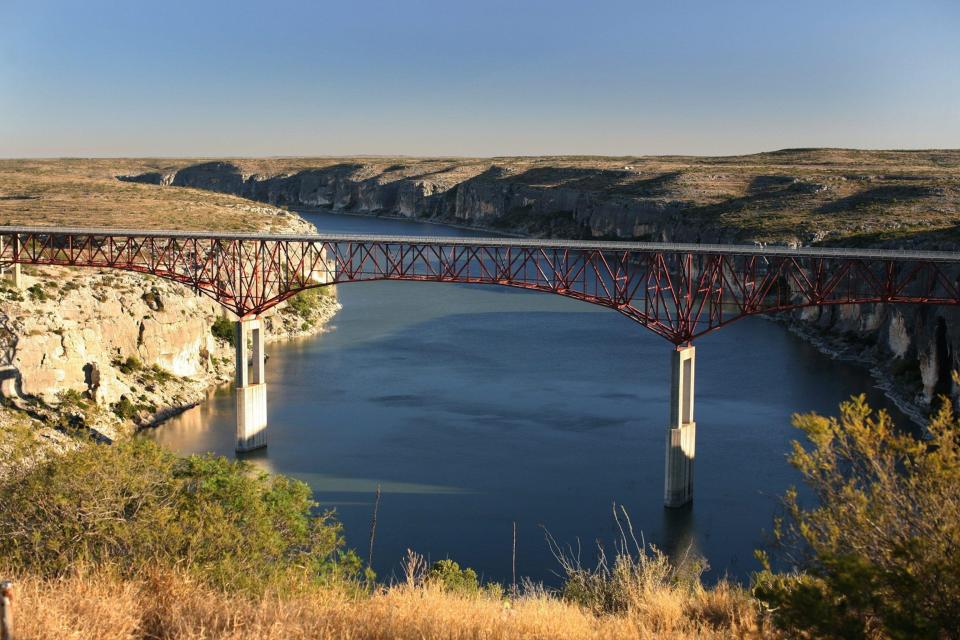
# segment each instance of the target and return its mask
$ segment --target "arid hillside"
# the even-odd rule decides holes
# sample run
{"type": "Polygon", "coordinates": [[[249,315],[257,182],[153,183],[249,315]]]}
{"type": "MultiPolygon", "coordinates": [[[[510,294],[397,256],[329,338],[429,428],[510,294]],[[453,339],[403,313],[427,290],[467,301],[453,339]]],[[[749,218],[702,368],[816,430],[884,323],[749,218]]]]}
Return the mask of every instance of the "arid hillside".
{"type": "Polygon", "coordinates": [[[178,190],[160,190],[143,185],[118,181],[115,176],[123,173],[148,171],[171,165],[163,161],[111,159],[107,160],[58,159],[54,160],[0,160],[0,225],[110,226],[128,228],[214,229],[241,231],[267,230],[280,232],[296,230],[301,221],[281,210],[253,204],[244,199],[218,193],[178,190]]]}
{"type": "Polygon", "coordinates": [[[247,230],[285,228],[274,212],[249,203],[250,199],[281,206],[325,206],[357,212],[434,218],[545,235],[661,240],[688,239],[806,243],[951,245],[960,238],[960,151],[865,151],[834,149],[796,149],[742,156],[708,158],[676,156],[641,157],[393,158],[290,158],[214,160],[196,159],[0,160],[0,224],[40,224],[247,230]],[[199,189],[157,189],[143,183],[169,184],[199,189]]]}
{"type": "Polygon", "coordinates": [[[832,149],[784,150],[735,157],[530,157],[475,159],[446,158],[306,158],[152,162],[150,170],[137,172],[129,179],[230,193],[281,206],[323,206],[350,211],[438,219],[545,235],[618,239],[758,241],[795,243],[904,244],[946,245],[956,241],[960,210],[960,151],[865,151],[832,149]]]}

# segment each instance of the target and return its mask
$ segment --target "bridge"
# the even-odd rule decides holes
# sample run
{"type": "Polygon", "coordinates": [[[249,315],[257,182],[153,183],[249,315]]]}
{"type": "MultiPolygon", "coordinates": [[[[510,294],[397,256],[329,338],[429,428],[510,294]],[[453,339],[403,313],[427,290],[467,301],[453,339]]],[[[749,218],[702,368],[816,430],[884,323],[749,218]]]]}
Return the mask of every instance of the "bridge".
{"type": "Polygon", "coordinates": [[[267,421],[262,314],[303,290],[331,284],[391,280],[497,285],[551,293],[610,308],[673,343],[670,423],[666,430],[665,505],[682,506],[692,499],[695,446],[694,391],[695,339],[745,317],[813,306],[870,303],[960,305],[960,253],[730,245],[644,243],[498,238],[458,238],[345,235],[289,235],[141,230],[31,227],[0,227],[0,263],[13,269],[15,279],[21,264],[122,269],[173,280],[213,299],[236,316],[237,450],[241,452],[265,446],[267,421]]]}

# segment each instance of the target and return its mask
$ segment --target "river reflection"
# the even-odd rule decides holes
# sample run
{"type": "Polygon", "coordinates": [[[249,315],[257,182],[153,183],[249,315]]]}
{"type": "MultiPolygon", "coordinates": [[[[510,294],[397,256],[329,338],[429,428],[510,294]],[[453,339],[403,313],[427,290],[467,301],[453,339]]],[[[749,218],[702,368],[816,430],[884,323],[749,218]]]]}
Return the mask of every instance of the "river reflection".
{"type": "MultiPolygon", "coordinates": [[[[325,335],[268,346],[270,447],[247,458],[263,470],[288,474],[310,483],[320,504],[337,509],[351,547],[366,550],[375,486],[383,487],[374,564],[381,577],[396,574],[407,547],[437,559],[449,556],[492,579],[509,580],[513,521],[518,527],[518,571],[537,580],[555,582],[556,563],[543,539],[545,528],[563,545],[581,546],[584,561],[590,561],[595,539],[612,543],[620,536],[610,511],[614,502],[625,506],[638,533],[673,555],[690,549],[706,555],[716,575],[746,578],[756,566],[751,553],[762,544],[781,493],[798,479],[784,460],[794,434],[789,416],[796,411],[832,412],[839,401],[865,390],[875,405],[890,408],[865,372],[824,357],[779,326],[761,319],[746,319],[698,341],[696,501],[691,509],[666,510],[662,507],[664,436],[666,426],[670,344],[614,312],[556,296],[488,286],[406,282],[372,282],[339,287],[343,309],[325,335]]],[[[212,451],[234,456],[234,395],[228,386],[212,394],[210,401],[172,420],[149,435],[180,453],[212,451]]],[[[314,213],[309,218],[327,232],[468,235],[467,231],[391,220],[314,213]]]]}

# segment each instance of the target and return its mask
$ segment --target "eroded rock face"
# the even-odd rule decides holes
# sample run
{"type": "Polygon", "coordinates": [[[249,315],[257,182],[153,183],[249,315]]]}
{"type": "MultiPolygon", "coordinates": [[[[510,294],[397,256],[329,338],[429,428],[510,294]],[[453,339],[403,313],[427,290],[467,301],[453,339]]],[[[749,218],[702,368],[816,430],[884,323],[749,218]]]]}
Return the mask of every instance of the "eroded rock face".
{"type": "Polygon", "coordinates": [[[229,357],[229,351],[212,336],[210,327],[221,312],[215,302],[198,296],[182,286],[155,278],[117,272],[103,272],[95,275],[50,268],[27,277],[25,285],[33,288],[21,293],[22,301],[15,300],[16,292],[9,291],[2,307],[6,319],[5,328],[14,335],[6,364],[13,366],[19,373],[17,393],[55,403],[60,392],[71,390],[82,392],[88,391],[88,367],[93,364],[99,372],[98,401],[114,403],[123,395],[131,393],[127,379],[118,370],[117,364],[132,357],[149,367],[155,365],[177,376],[189,377],[204,386],[222,378],[225,372],[213,358],[229,357]],[[158,300],[163,302],[163,309],[155,308],[158,300]]]}
{"type": "MultiPolygon", "coordinates": [[[[3,347],[1,367],[7,371],[7,380],[0,388],[7,397],[33,397],[54,406],[63,392],[91,393],[102,406],[116,403],[124,396],[137,403],[158,408],[156,414],[200,401],[209,385],[232,380],[234,355],[231,345],[213,336],[210,326],[225,313],[217,303],[178,284],[150,276],[114,271],[93,272],[60,268],[46,268],[25,276],[27,289],[19,292],[6,286],[0,293],[0,343],[3,347]]],[[[322,300],[310,324],[283,304],[266,316],[268,341],[311,333],[340,308],[334,296],[322,300]]]]}
{"type": "MultiPolygon", "coordinates": [[[[539,236],[578,238],[629,239],[669,242],[735,243],[752,241],[742,230],[724,224],[711,213],[713,204],[743,177],[721,171],[691,182],[678,171],[644,175],[630,165],[621,170],[597,170],[551,167],[529,168],[519,175],[510,167],[494,165],[474,173],[465,171],[462,179],[444,179],[435,173],[392,178],[389,167],[379,172],[353,162],[273,176],[244,175],[233,163],[217,162],[188,167],[169,175],[146,174],[126,178],[156,184],[172,184],[225,192],[272,204],[295,206],[318,206],[354,212],[419,217],[539,236]],[[623,181],[632,181],[628,191],[609,188],[623,181]]],[[[798,309],[792,318],[826,333],[849,340],[851,352],[862,351],[896,373],[905,390],[917,386],[916,403],[927,406],[938,393],[957,393],[950,381],[950,372],[960,366],[960,312],[948,308],[871,305],[798,309]]],[[[847,176],[829,175],[815,181],[786,175],[755,176],[737,201],[762,200],[774,191],[788,204],[799,198],[821,198],[820,212],[835,212],[862,202],[886,204],[890,198],[920,197],[937,193],[913,193],[909,187],[876,186],[846,197],[847,176]]],[[[816,229],[783,237],[778,241],[793,246],[824,240],[830,232],[816,229]]],[[[878,176],[854,176],[869,186],[878,176]]]]}
{"type": "Polygon", "coordinates": [[[899,311],[895,311],[891,313],[888,325],[887,336],[887,344],[892,355],[896,357],[902,358],[906,357],[911,347],[912,342],[903,314],[899,311]]]}

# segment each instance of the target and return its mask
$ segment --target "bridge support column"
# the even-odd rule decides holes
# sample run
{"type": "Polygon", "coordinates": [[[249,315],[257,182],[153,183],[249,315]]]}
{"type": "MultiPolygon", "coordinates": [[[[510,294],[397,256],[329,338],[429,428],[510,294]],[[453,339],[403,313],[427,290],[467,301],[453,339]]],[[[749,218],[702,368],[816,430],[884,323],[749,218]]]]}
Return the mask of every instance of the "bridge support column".
{"type": "Polygon", "coordinates": [[[691,346],[677,347],[672,357],[671,399],[670,422],[666,435],[666,447],[664,501],[666,507],[674,508],[683,506],[692,501],[693,477],[693,468],[695,456],[695,442],[696,424],[694,420],[694,386],[695,348],[691,346]]]}
{"type": "Polygon", "coordinates": [[[20,264],[14,264],[0,270],[0,274],[4,278],[9,280],[16,289],[23,289],[22,277],[20,264]]]}
{"type": "Polygon", "coordinates": [[[241,453],[267,446],[266,430],[267,426],[267,386],[265,381],[264,354],[264,330],[262,322],[259,318],[237,320],[235,328],[237,402],[237,439],[236,452],[241,453]],[[252,338],[252,368],[248,366],[249,361],[248,338],[252,338]]]}
{"type": "MultiPolygon", "coordinates": [[[[10,280],[16,289],[23,289],[21,266],[19,262],[2,268],[0,268],[0,274],[4,278],[10,280]]],[[[12,250],[12,255],[18,254],[20,250],[20,242],[18,236],[14,236],[11,240],[12,250]]]]}

